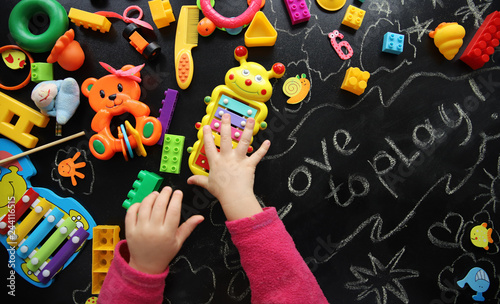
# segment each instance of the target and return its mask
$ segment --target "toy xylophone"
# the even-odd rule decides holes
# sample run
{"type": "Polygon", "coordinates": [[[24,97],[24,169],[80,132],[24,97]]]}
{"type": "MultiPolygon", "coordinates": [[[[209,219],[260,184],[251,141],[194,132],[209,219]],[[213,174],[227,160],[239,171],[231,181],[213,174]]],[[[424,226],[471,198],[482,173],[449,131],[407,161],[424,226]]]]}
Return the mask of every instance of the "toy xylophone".
{"type": "MultiPolygon", "coordinates": [[[[273,78],[281,78],[285,72],[285,66],[280,63],[275,63],[271,70],[267,71],[263,66],[255,62],[247,62],[248,54],[248,50],[244,46],[240,46],[235,49],[234,54],[235,59],[240,62],[240,66],[232,68],[226,73],[225,80],[225,85],[219,85],[212,92],[211,97],[205,97],[206,106],[206,114],[202,119],[202,121],[196,124],[198,140],[187,150],[191,154],[189,158],[189,164],[191,171],[195,174],[208,175],[209,167],[203,144],[203,132],[202,127],[210,124],[214,138],[215,145],[220,146],[220,131],[222,115],[228,112],[231,116],[232,134],[232,140],[233,148],[238,144],[241,135],[244,129],[248,118],[255,118],[255,124],[253,135],[267,127],[266,119],[268,112],[265,102],[271,98],[273,87],[269,80],[273,78]]],[[[249,152],[253,149],[250,147],[249,152]]]]}
{"type": "MultiPolygon", "coordinates": [[[[92,229],[96,224],[88,212],[74,198],[61,198],[46,188],[32,187],[29,179],[37,173],[28,156],[1,166],[0,170],[0,241],[6,248],[9,253],[9,267],[35,286],[46,287],[52,283],[55,274],[66,267],[76,257],[86,240],[92,239],[92,229]]],[[[11,141],[4,139],[0,139],[0,159],[22,152],[20,148],[11,141]]]]}

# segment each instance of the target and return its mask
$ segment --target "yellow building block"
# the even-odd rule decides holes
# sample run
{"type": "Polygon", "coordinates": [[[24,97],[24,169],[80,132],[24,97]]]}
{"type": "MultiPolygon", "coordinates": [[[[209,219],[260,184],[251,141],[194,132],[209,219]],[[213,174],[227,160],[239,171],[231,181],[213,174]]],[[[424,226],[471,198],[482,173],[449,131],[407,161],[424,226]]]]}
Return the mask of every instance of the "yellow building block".
{"type": "Polygon", "coordinates": [[[345,77],[342,84],[341,89],[346,90],[353,93],[357,95],[363,94],[367,86],[367,81],[370,77],[370,73],[366,71],[362,71],[358,68],[352,68],[347,69],[345,77]]]}
{"type": "Polygon", "coordinates": [[[106,17],[74,8],[70,8],[68,15],[71,21],[78,26],[82,26],[85,28],[90,28],[95,31],[99,31],[102,33],[109,32],[111,25],[111,23],[106,17]]]}
{"type": "Polygon", "coordinates": [[[357,30],[361,26],[364,16],[366,12],[363,10],[351,5],[350,4],[343,19],[342,24],[343,24],[357,30]]]}
{"type": "Polygon", "coordinates": [[[148,2],[152,16],[154,22],[158,29],[165,27],[170,25],[170,23],[175,21],[175,18],[172,9],[171,5],[168,0],[153,0],[148,2]]]}
{"type": "Polygon", "coordinates": [[[30,133],[34,125],[44,128],[49,123],[49,117],[46,116],[13,98],[0,92],[0,134],[3,135],[27,148],[34,148],[39,139],[31,134],[30,133]],[[17,117],[15,124],[10,123],[17,117]]]}
{"type": "Polygon", "coordinates": [[[120,240],[119,236],[120,228],[119,226],[99,225],[93,228],[92,269],[92,294],[99,294],[106,275],[108,271],[114,256],[114,250],[117,244],[120,240]]]}

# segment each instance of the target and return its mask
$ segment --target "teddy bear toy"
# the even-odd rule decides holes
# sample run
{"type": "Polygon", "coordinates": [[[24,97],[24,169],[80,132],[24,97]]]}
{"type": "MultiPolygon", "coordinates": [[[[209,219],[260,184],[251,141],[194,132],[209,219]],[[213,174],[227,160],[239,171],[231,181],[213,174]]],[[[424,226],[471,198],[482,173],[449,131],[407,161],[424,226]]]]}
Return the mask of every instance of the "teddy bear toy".
{"type": "Polygon", "coordinates": [[[141,94],[141,90],[139,84],[141,82],[140,71],[145,64],[135,67],[131,65],[126,65],[119,70],[116,70],[107,64],[100,62],[103,67],[111,73],[99,79],[93,78],[89,78],[84,81],[81,88],[82,93],[88,98],[90,106],[96,113],[91,123],[91,129],[98,133],[92,136],[89,141],[89,146],[92,153],[96,158],[103,160],[109,159],[117,152],[122,151],[127,160],[127,150],[136,149],[140,155],[145,156],[145,152],[141,154],[139,151],[145,145],[150,146],[156,144],[160,138],[162,130],[161,123],[157,118],[149,116],[150,110],[148,106],[139,100],[141,94]],[[125,133],[125,128],[118,129],[119,139],[112,134],[110,123],[114,117],[125,113],[129,113],[134,116],[136,125],[133,128],[128,121],[125,122],[129,127],[125,133]]]}

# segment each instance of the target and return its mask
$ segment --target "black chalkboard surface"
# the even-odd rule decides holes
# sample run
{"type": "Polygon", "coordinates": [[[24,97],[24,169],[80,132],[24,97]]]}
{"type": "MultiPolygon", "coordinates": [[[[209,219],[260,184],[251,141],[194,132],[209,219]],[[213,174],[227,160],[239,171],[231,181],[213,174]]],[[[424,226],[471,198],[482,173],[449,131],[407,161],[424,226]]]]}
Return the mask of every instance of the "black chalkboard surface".
{"type": "MultiPolygon", "coordinates": [[[[484,294],[485,303],[499,303],[499,294],[500,130],[500,58],[498,48],[484,67],[474,70],[458,59],[487,15],[500,9],[499,1],[401,0],[350,0],[337,12],[325,11],[315,1],[306,0],[311,16],[310,21],[292,26],[283,0],[267,0],[262,10],[279,34],[274,47],[249,48],[249,60],[258,62],[268,69],[276,62],[282,62],[287,70],[283,79],[273,79],[274,91],[268,106],[267,129],[255,135],[253,147],[258,147],[266,138],[272,141],[271,149],[256,170],[255,192],[263,206],[275,206],[295,243],[331,303],[474,303],[475,291],[467,285],[462,289],[456,284],[474,267],[482,267],[489,277],[490,287],[484,294]],[[442,22],[459,22],[466,30],[463,46],[453,60],[447,61],[427,35],[442,22]],[[286,79],[304,73],[311,84],[311,92],[301,104],[288,105],[282,87],[286,79]],[[340,88],[348,67],[357,67],[371,74],[364,94],[357,96],[340,88]],[[332,48],[328,34],[337,28],[353,48],[354,56],[346,61],[340,59],[332,48]],[[488,250],[474,246],[469,238],[472,228],[483,223],[494,230],[488,250]],[[401,33],[405,39],[403,52],[399,55],[381,52],[383,35],[387,32],[401,33]],[[349,4],[367,11],[361,27],[356,31],[340,23],[349,4]]],[[[164,184],[184,191],[183,220],[192,214],[202,214],[207,219],[194,232],[172,264],[165,291],[165,303],[250,303],[251,292],[236,249],[224,224],[225,218],[217,201],[205,190],[185,184],[191,173],[187,165],[188,153],[184,153],[180,175],[159,172],[161,146],[146,147],[148,157],[135,157],[127,162],[118,154],[106,161],[96,159],[89,151],[88,140],[93,133],[90,123],[95,113],[81,95],[81,103],[74,117],[63,128],[63,136],[86,130],[87,136],[30,156],[38,172],[31,180],[33,185],[50,189],[59,195],[73,197],[83,205],[100,225],[120,225],[123,239],[125,210],[121,205],[141,169],[164,176],[164,184]],[[58,155],[78,150],[87,156],[86,177],[75,186],[57,174],[56,162],[58,155]]],[[[198,46],[192,50],[195,68],[192,84],[184,91],[177,86],[174,69],[174,44],[177,22],[146,36],[149,41],[156,40],[163,50],[154,61],[147,61],[121,36],[126,23],[111,18],[113,24],[109,33],[104,34],[70,24],[86,55],[84,66],[75,72],[68,72],[54,64],[54,79],[75,78],[80,85],[89,77],[102,77],[108,73],[97,63],[103,61],[118,69],[125,64],[144,64],[141,101],[149,105],[153,116],[157,116],[166,89],[177,89],[180,95],[168,133],[185,136],[185,149],[197,141],[195,125],[205,113],[203,98],[224,81],[226,70],[238,65],[233,56],[234,47],[244,44],[244,33],[234,36],[218,29],[210,37],[199,37],[198,46]]],[[[15,297],[11,297],[4,281],[0,297],[9,303],[47,302],[83,304],[91,295],[91,245],[89,241],[75,261],[58,274],[50,288],[36,288],[17,276],[15,297]]],[[[153,24],[147,1],[61,1],[67,10],[73,7],[92,12],[101,10],[122,13],[129,5],[139,5],[144,11],[144,20],[153,24]]],[[[14,43],[7,26],[10,12],[18,1],[5,0],[0,13],[0,46],[14,43]]],[[[246,1],[216,1],[216,9],[224,16],[238,15],[246,9],[246,1]]],[[[56,140],[53,117],[46,128],[34,128],[32,134],[40,138],[38,146],[56,140]]],[[[35,108],[30,96],[35,83],[17,91],[1,91],[35,108]]],[[[1,277],[8,278],[7,252],[0,249],[1,277]]],[[[0,82],[9,84],[16,75],[2,65],[0,82]]],[[[34,32],[47,25],[47,17],[39,16],[32,22],[34,32]]],[[[176,18],[182,5],[191,5],[195,1],[171,1],[176,18]]],[[[44,61],[49,53],[33,54],[35,61],[44,61]]]]}

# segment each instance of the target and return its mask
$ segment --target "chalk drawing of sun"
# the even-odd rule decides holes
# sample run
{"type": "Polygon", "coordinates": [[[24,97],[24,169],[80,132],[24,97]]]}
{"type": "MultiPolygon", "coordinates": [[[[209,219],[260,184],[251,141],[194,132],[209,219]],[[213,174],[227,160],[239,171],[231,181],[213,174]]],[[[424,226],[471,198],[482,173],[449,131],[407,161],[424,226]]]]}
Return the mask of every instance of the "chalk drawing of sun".
{"type": "Polygon", "coordinates": [[[484,210],[487,206],[491,205],[494,213],[496,213],[496,205],[499,200],[500,196],[500,156],[497,162],[497,169],[496,176],[492,174],[483,168],[483,170],[486,174],[491,180],[491,182],[489,185],[480,183],[479,186],[489,191],[488,192],[477,195],[474,199],[482,197],[488,197],[489,199],[485,204],[481,210],[484,210]]]}

